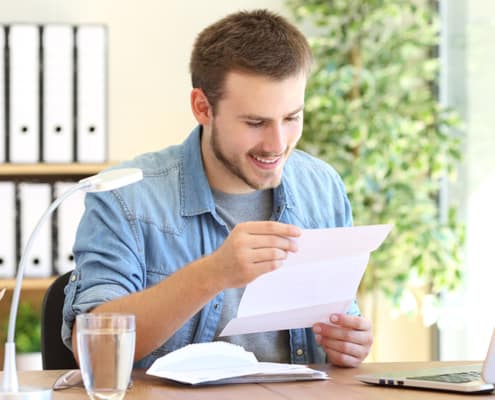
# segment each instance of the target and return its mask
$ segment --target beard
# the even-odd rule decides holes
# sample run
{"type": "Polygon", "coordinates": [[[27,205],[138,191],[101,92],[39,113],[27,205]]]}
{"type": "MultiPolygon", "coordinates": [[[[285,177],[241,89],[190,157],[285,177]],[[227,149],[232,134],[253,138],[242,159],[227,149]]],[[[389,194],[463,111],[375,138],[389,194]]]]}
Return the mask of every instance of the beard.
{"type": "MultiPolygon", "coordinates": [[[[210,142],[211,147],[215,156],[229,172],[241,180],[250,187],[255,190],[263,190],[277,187],[280,183],[282,174],[274,171],[258,172],[258,179],[254,176],[249,178],[247,171],[243,171],[241,160],[234,157],[230,157],[222,150],[219,139],[219,132],[214,122],[213,121],[212,132],[210,142]]],[[[288,147],[282,154],[277,154],[260,151],[253,149],[247,152],[261,158],[268,157],[280,156],[287,159],[291,151],[288,147]]]]}

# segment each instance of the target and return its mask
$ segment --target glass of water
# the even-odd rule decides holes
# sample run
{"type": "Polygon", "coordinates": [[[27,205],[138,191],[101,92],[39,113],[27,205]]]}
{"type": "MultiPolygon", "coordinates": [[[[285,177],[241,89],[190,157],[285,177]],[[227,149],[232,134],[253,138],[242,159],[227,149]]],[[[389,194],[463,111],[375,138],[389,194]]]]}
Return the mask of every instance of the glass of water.
{"type": "Polygon", "coordinates": [[[87,313],[76,316],[77,328],[77,346],[79,361],[85,389],[92,400],[102,400],[106,399],[119,400],[123,399],[130,380],[133,364],[135,345],[135,316],[128,314],[106,313],[87,313]]]}

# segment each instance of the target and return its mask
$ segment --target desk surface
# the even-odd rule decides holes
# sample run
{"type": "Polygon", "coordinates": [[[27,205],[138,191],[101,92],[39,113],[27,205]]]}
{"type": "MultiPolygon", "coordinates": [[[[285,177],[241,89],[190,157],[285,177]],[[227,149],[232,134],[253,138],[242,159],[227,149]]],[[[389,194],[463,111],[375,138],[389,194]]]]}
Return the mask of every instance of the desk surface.
{"type": "MultiPolygon", "coordinates": [[[[127,393],[125,400],[141,399],[186,400],[224,400],[231,399],[282,400],[341,399],[348,400],[365,399],[369,400],[398,399],[412,400],[431,399],[452,399],[453,395],[449,393],[419,390],[381,387],[363,384],[354,379],[354,375],[363,373],[414,368],[428,366],[434,366],[439,363],[366,363],[358,368],[348,369],[338,368],[326,365],[317,367],[328,371],[331,379],[327,381],[317,381],[265,384],[249,384],[202,387],[194,388],[172,384],[158,378],[148,376],[142,371],[133,371],[133,386],[127,393]]],[[[19,373],[20,385],[50,387],[56,379],[63,371],[28,371],[19,373]]],[[[79,387],[53,392],[53,399],[88,399],[83,387],[79,387]]],[[[474,395],[476,399],[490,398],[495,399],[494,395],[474,395]]],[[[473,395],[456,395],[455,398],[473,398],[473,395]]],[[[462,364],[458,362],[448,364],[462,364]]]]}

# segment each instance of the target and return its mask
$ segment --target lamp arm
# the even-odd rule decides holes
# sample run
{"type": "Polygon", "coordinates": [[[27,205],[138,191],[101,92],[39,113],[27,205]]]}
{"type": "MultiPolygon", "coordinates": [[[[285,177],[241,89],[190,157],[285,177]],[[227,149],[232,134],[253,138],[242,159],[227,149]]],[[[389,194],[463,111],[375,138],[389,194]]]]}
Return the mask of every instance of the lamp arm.
{"type": "Polygon", "coordinates": [[[51,203],[49,207],[40,218],[36,226],[29,237],[21,256],[20,262],[18,268],[9,317],[7,340],[5,344],[4,374],[3,389],[10,389],[16,391],[18,387],[17,380],[17,374],[15,366],[15,328],[18,308],[20,295],[24,273],[25,265],[30,253],[32,246],[39,231],[53,212],[63,201],[79,190],[85,190],[92,187],[92,183],[87,181],[81,181],[66,191],[59,197],[51,203]]]}
{"type": "Polygon", "coordinates": [[[14,342],[15,327],[19,301],[26,261],[29,257],[32,246],[39,231],[56,208],[64,201],[74,193],[89,185],[86,183],[78,183],[70,188],[54,201],[44,213],[39,220],[36,226],[30,236],[22,253],[17,273],[15,286],[10,310],[7,341],[10,342],[14,342]]]}

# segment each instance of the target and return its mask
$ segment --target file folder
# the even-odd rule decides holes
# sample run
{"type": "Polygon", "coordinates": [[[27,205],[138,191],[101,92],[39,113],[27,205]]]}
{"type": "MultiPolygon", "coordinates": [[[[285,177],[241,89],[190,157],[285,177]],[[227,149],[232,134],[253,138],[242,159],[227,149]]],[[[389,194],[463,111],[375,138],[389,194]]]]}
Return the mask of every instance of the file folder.
{"type": "Polygon", "coordinates": [[[15,276],[16,268],[15,247],[16,249],[16,233],[15,224],[16,216],[15,193],[15,184],[12,182],[0,182],[0,267],[0,278],[12,278],[15,276]]]}
{"type": "Polygon", "coordinates": [[[76,27],[76,92],[77,102],[76,106],[77,120],[77,131],[76,160],[80,162],[104,162],[107,158],[107,105],[106,100],[107,78],[107,69],[106,62],[107,48],[106,27],[99,25],[84,25],[76,27]]]}
{"type": "Polygon", "coordinates": [[[73,84],[74,62],[73,58],[74,44],[73,28],[69,25],[45,25],[42,29],[42,79],[43,125],[42,133],[43,137],[43,143],[42,160],[46,162],[61,163],[73,162],[74,125],[73,120],[73,84]]]}
{"type": "Polygon", "coordinates": [[[10,161],[14,163],[35,163],[39,161],[40,146],[39,107],[39,96],[40,66],[39,51],[40,47],[38,26],[29,24],[10,25],[8,33],[9,71],[9,108],[10,112],[9,121],[9,147],[10,161]]]}
{"type": "MultiPolygon", "coordinates": [[[[21,182],[18,187],[19,191],[20,211],[20,250],[22,254],[29,238],[41,216],[49,206],[51,202],[51,186],[46,183],[33,183],[21,182]]],[[[31,249],[24,272],[26,277],[48,277],[52,275],[52,266],[51,223],[45,223],[41,227],[31,249]]]]}
{"type": "Polygon", "coordinates": [[[4,163],[6,160],[6,140],[7,142],[6,133],[6,112],[5,89],[5,34],[5,27],[2,25],[0,25],[0,163],[4,163]]]}
{"type": "MultiPolygon", "coordinates": [[[[74,243],[78,226],[85,208],[84,203],[85,195],[83,191],[78,191],[64,201],[57,210],[57,257],[55,265],[57,273],[61,275],[75,268],[75,263],[72,250],[74,243]]],[[[71,187],[76,183],[74,182],[55,182],[55,196],[58,198],[71,187]]]]}

